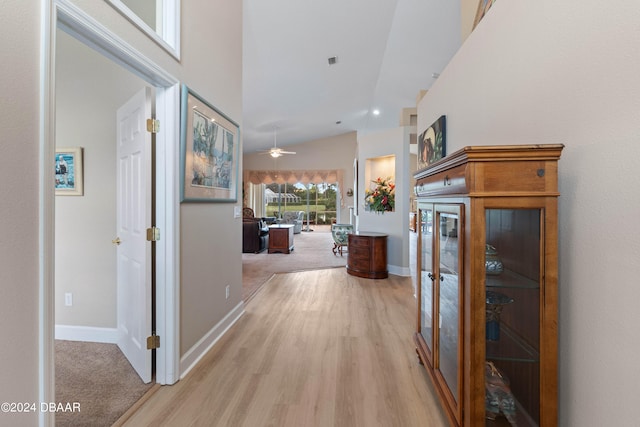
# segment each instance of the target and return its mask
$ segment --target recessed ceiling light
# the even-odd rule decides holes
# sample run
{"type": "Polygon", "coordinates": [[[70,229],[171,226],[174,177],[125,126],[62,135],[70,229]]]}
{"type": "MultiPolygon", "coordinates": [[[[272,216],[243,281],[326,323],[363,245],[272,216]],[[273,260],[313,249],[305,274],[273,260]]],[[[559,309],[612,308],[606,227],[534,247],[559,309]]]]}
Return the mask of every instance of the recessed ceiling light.
{"type": "Polygon", "coordinates": [[[375,109],[372,111],[373,115],[377,116],[380,115],[380,110],[376,109],[375,109]]]}
{"type": "Polygon", "coordinates": [[[335,56],[333,57],[329,57],[328,60],[328,64],[329,66],[334,65],[337,63],[337,57],[335,56]]]}
{"type": "Polygon", "coordinates": [[[432,78],[436,79],[439,78],[440,74],[436,72],[433,72],[432,74],[432,78]]]}

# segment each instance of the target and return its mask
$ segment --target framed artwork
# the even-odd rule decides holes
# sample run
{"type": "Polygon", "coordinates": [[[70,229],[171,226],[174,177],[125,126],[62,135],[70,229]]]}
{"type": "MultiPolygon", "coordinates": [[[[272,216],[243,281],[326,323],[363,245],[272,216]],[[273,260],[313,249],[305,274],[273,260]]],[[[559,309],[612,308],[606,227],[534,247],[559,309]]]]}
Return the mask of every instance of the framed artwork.
{"type": "Polygon", "coordinates": [[[83,152],[81,147],[62,147],[56,148],[55,161],[55,195],[83,196],[83,160],[82,156],[83,152]]]}
{"type": "Polygon", "coordinates": [[[474,29],[485,15],[496,0],[479,0],[479,2],[473,26],[474,29]]]}
{"type": "Polygon", "coordinates": [[[421,169],[446,156],[446,116],[443,115],[418,137],[418,161],[417,168],[421,169]]]}
{"type": "Polygon", "coordinates": [[[181,167],[180,184],[181,202],[236,202],[237,198],[240,130],[236,123],[196,94],[183,84],[182,91],[181,116],[181,167]]]}

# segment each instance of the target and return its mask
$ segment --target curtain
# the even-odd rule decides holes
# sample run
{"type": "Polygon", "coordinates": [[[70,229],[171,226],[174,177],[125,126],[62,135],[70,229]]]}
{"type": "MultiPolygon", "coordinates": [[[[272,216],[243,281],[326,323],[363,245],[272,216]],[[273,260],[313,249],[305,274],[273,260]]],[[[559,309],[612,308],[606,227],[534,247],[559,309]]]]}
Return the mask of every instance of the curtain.
{"type": "Polygon", "coordinates": [[[343,170],[338,169],[334,170],[246,170],[243,172],[244,184],[246,187],[249,183],[256,184],[267,184],[276,183],[281,184],[288,183],[290,184],[301,183],[305,185],[310,184],[333,183],[337,183],[340,196],[340,205],[344,206],[342,193],[344,192],[343,181],[343,170]]]}

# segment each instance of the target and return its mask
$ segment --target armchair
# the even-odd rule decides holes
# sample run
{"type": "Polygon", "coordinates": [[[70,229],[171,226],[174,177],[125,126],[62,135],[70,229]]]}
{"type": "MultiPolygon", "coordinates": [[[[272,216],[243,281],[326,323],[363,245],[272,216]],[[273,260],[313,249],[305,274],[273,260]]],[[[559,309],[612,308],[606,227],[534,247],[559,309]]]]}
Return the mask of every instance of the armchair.
{"type": "Polygon", "coordinates": [[[258,218],[254,217],[254,212],[252,208],[244,207],[242,212],[243,216],[243,253],[258,253],[264,251],[268,245],[268,227],[263,218],[258,218]]]}
{"type": "Polygon", "coordinates": [[[301,234],[304,217],[304,211],[287,211],[283,213],[282,222],[284,224],[294,224],[294,234],[301,234]]]}
{"type": "Polygon", "coordinates": [[[343,247],[348,246],[348,234],[351,234],[353,231],[353,225],[349,224],[332,224],[331,227],[332,236],[334,241],[334,245],[332,249],[335,256],[338,252],[342,257],[343,251],[343,247]]]}
{"type": "Polygon", "coordinates": [[[243,253],[258,253],[263,251],[268,248],[269,230],[267,225],[259,218],[243,218],[243,253]]]}
{"type": "Polygon", "coordinates": [[[254,212],[252,208],[248,207],[243,207],[242,213],[243,219],[246,218],[254,218],[254,212]]]}

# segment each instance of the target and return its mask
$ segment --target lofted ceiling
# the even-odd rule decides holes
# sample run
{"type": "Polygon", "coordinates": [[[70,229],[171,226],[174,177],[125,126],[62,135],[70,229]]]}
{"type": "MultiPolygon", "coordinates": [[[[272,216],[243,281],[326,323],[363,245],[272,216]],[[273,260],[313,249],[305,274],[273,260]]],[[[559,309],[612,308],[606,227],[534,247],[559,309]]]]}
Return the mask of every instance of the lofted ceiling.
{"type": "Polygon", "coordinates": [[[429,88],[461,45],[460,1],[450,0],[244,0],[243,45],[243,132],[245,154],[271,148],[277,135],[277,146],[297,144],[354,131],[365,133],[398,126],[402,109],[416,106],[416,99],[420,91],[429,88]],[[337,58],[335,65],[328,65],[331,57],[337,58]],[[375,109],[379,110],[379,115],[372,114],[375,109]]]}

